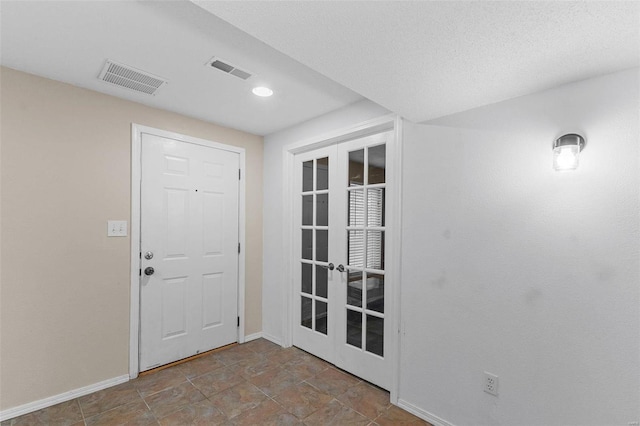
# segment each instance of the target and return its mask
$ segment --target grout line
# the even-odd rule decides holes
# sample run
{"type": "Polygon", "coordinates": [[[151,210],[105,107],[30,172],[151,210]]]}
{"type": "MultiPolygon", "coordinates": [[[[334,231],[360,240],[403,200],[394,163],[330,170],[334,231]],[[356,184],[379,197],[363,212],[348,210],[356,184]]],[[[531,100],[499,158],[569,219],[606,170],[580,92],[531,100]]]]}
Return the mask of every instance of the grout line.
{"type": "Polygon", "coordinates": [[[86,420],[82,406],[79,401],[79,398],[77,398],[75,399],[80,409],[81,414],[82,418],[82,420],[85,425],[86,426],[86,420]]]}

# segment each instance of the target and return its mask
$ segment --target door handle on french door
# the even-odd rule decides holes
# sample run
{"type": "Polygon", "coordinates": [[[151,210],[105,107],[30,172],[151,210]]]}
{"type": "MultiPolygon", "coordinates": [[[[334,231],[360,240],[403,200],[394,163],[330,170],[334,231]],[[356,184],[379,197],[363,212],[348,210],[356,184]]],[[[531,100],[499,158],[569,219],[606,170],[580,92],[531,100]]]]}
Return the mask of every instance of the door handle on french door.
{"type": "Polygon", "coordinates": [[[344,272],[345,270],[344,266],[341,264],[339,264],[336,269],[340,272],[344,272]]]}
{"type": "Polygon", "coordinates": [[[145,275],[149,276],[154,274],[154,272],[155,272],[153,267],[146,267],[144,271],[145,275]]]}
{"type": "Polygon", "coordinates": [[[317,265],[319,266],[326,269],[330,270],[334,270],[334,265],[333,263],[329,263],[327,266],[323,265],[317,265]]]}

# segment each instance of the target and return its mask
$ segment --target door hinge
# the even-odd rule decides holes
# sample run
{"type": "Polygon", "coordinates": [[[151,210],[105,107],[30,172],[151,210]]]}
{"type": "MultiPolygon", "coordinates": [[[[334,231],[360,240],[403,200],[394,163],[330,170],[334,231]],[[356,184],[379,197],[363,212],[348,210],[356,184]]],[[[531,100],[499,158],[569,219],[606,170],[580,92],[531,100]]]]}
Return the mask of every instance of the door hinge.
{"type": "Polygon", "coordinates": [[[241,250],[241,245],[242,244],[238,243],[238,254],[240,254],[241,250]]]}
{"type": "Polygon", "coordinates": [[[237,327],[240,327],[240,318],[238,315],[237,320],[237,327]]]}

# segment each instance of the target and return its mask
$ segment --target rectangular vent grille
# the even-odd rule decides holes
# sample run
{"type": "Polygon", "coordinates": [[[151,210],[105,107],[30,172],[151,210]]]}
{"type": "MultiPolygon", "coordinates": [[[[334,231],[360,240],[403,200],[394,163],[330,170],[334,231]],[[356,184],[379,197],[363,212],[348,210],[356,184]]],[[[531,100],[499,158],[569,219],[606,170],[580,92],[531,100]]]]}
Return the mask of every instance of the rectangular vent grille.
{"type": "Polygon", "coordinates": [[[243,80],[249,79],[252,75],[251,73],[244,70],[240,69],[233,65],[229,63],[218,58],[214,57],[207,63],[207,65],[229,74],[233,75],[243,80]]]}
{"type": "Polygon", "coordinates": [[[162,78],[126,65],[120,64],[107,60],[105,65],[98,78],[103,81],[138,92],[153,95],[164,85],[168,83],[162,78]]]}

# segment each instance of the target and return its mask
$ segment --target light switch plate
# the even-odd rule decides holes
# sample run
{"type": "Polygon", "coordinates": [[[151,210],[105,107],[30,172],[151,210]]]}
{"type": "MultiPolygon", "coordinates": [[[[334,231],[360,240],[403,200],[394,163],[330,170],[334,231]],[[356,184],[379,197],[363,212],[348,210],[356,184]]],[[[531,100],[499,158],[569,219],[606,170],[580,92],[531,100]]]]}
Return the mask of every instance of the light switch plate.
{"type": "Polygon", "coordinates": [[[108,220],[108,231],[107,236],[112,237],[127,237],[127,221],[108,220]]]}

